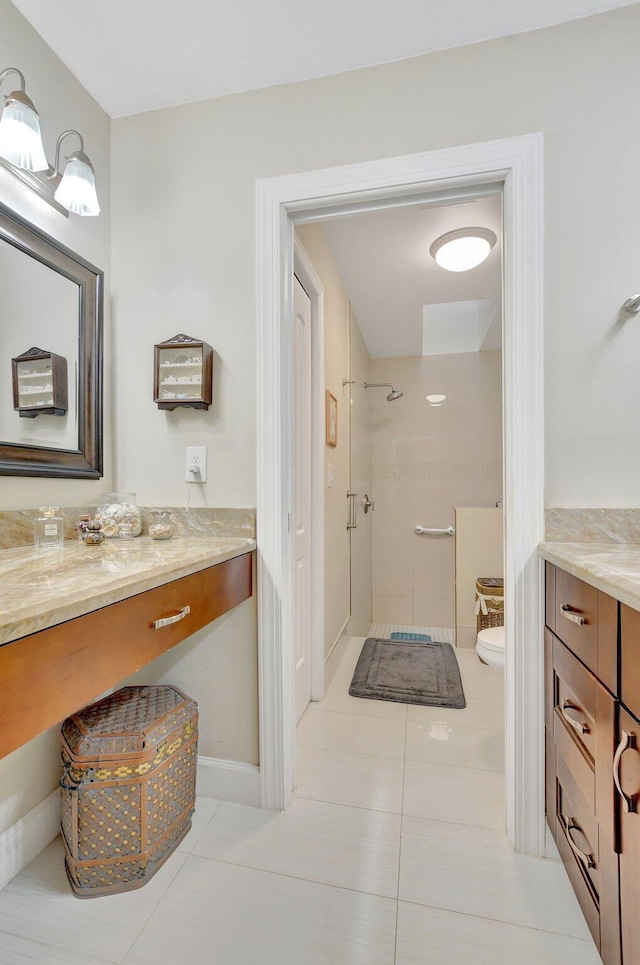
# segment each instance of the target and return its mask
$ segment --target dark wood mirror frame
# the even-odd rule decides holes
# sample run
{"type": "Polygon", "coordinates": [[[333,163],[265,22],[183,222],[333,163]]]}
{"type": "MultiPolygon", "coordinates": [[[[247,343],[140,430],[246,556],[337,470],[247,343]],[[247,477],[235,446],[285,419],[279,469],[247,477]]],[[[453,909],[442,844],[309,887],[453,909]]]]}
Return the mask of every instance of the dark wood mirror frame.
{"type": "Polygon", "coordinates": [[[69,450],[0,442],[0,475],[61,477],[76,478],[100,478],[103,473],[103,409],[102,390],[103,368],[103,317],[104,277],[103,272],[16,214],[0,203],[0,238],[79,285],[79,320],[78,450],[69,450]]]}

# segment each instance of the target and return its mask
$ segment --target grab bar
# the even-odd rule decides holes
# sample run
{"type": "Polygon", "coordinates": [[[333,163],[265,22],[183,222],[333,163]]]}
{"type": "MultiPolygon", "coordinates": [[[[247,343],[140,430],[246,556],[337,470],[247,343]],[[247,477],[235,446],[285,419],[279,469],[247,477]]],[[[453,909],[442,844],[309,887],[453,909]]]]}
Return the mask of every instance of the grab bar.
{"type": "Polygon", "coordinates": [[[441,529],[435,528],[426,528],[419,525],[415,527],[414,532],[416,535],[439,536],[449,536],[451,537],[455,535],[455,530],[453,526],[441,529]]]}

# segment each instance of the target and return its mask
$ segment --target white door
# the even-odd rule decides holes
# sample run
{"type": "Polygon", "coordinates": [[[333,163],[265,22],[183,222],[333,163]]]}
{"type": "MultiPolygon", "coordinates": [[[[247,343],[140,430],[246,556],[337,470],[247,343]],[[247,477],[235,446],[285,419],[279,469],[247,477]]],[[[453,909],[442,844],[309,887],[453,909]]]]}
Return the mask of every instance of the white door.
{"type": "Polygon", "coordinates": [[[294,277],[294,343],[295,363],[294,394],[295,438],[294,442],[295,460],[295,472],[294,489],[295,495],[294,520],[295,558],[295,653],[296,722],[300,719],[310,700],[311,686],[311,637],[310,616],[311,606],[310,551],[311,482],[311,301],[298,279],[294,277]]]}

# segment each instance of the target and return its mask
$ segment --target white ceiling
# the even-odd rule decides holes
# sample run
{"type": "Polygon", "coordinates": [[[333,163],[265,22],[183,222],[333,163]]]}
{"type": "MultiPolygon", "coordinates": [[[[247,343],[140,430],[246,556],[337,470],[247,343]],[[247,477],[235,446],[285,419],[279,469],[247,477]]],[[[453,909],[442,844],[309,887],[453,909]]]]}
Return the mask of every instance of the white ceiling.
{"type": "MultiPolygon", "coordinates": [[[[423,348],[430,354],[430,343],[422,344],[425,337],[425,305],[440,306],[446,303],[467,303],[501,299],[501,195],[495,195],[466,203],[435,207],[417,206],[385,210],[323,222],[323,228],[368,348],[372,357],[391,357],[423,354],[423,348]],[[489,227],[499,238],[486,261],[474,269],[460,273],[449,272],[439,267],[429,254],[429,247],[436,238],[448,231],[467,226],[489,227]]],[[[476,312],[482,314],[482,306],[477,305],[476,312]]],[[[472,351],[458,347],[458,351],[472,351]]]]}
{"type": "Polygon", "coordinates": [[[83,85],[112,118],[258,88],[319,77],[539,28],[629,5],[637,0],[404,0],[392,4],[387,0],[252,0],[181,0],[177,5],[159,0],[12,0],[83,85]]]}

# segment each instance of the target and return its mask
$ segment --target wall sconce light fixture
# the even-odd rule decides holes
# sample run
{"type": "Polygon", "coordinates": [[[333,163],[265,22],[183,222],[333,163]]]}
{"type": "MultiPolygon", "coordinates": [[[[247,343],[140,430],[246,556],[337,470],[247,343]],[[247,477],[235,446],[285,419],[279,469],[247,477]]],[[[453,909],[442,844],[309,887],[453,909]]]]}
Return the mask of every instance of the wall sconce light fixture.
{"type": "Polygon", "coordinates": [[[72,212],[82,216],[97,216],[100,211],[95,185],[94,170],[90,160],[84,152],[83,137],[76,130],[66,130],[57,140],[54,167],[49,164],[45,154],[40,131],[39,116],[31,99],[26,95],[24,75],[17,68],[11,67],[0,71],[0,86],[10,74],[16,74],[19,78],[21,88],[6,95],[4,108],[0,117],[0,166],[37,193],[65,216],[72,212]],[[64,172],[59,171],[61,142],[70,134],[75,134],[80,142],[80,149],[67,157],[64,172]],[[37,172],[44,172],[44,178],[37,176],[37,172]]]}
{"type": "Polygon", "coordinates": [[[5,105],[0,118],[0,155],[16,167],[33,172],[38,171],[46,171],[49,167],[43,147],[38,114],[33,103],[26,93],[24,76],[17,68],[9,67],[0,72],[0,86],[11,73],[19,76],[20,88],[11,92],[5,96],[5,105]]]}
{"type": "Polygon", "coordinates": [[[93,165],[88,157],[84,152],[84,142],[82,136],[76,130],[67,130],[60,135],[57,141],[54,168],[54,173],[47,178],[56,181],[57,185],[54,195],[55,200],[70,212],[85,216],[96,216],[101,212],[96,191],[93,165]],[[72,134],[77,136],[80,142],[80,150],[74,152],[67,157],[64,173],[60,175],[60,150],[63,139],[72,134]]]}

